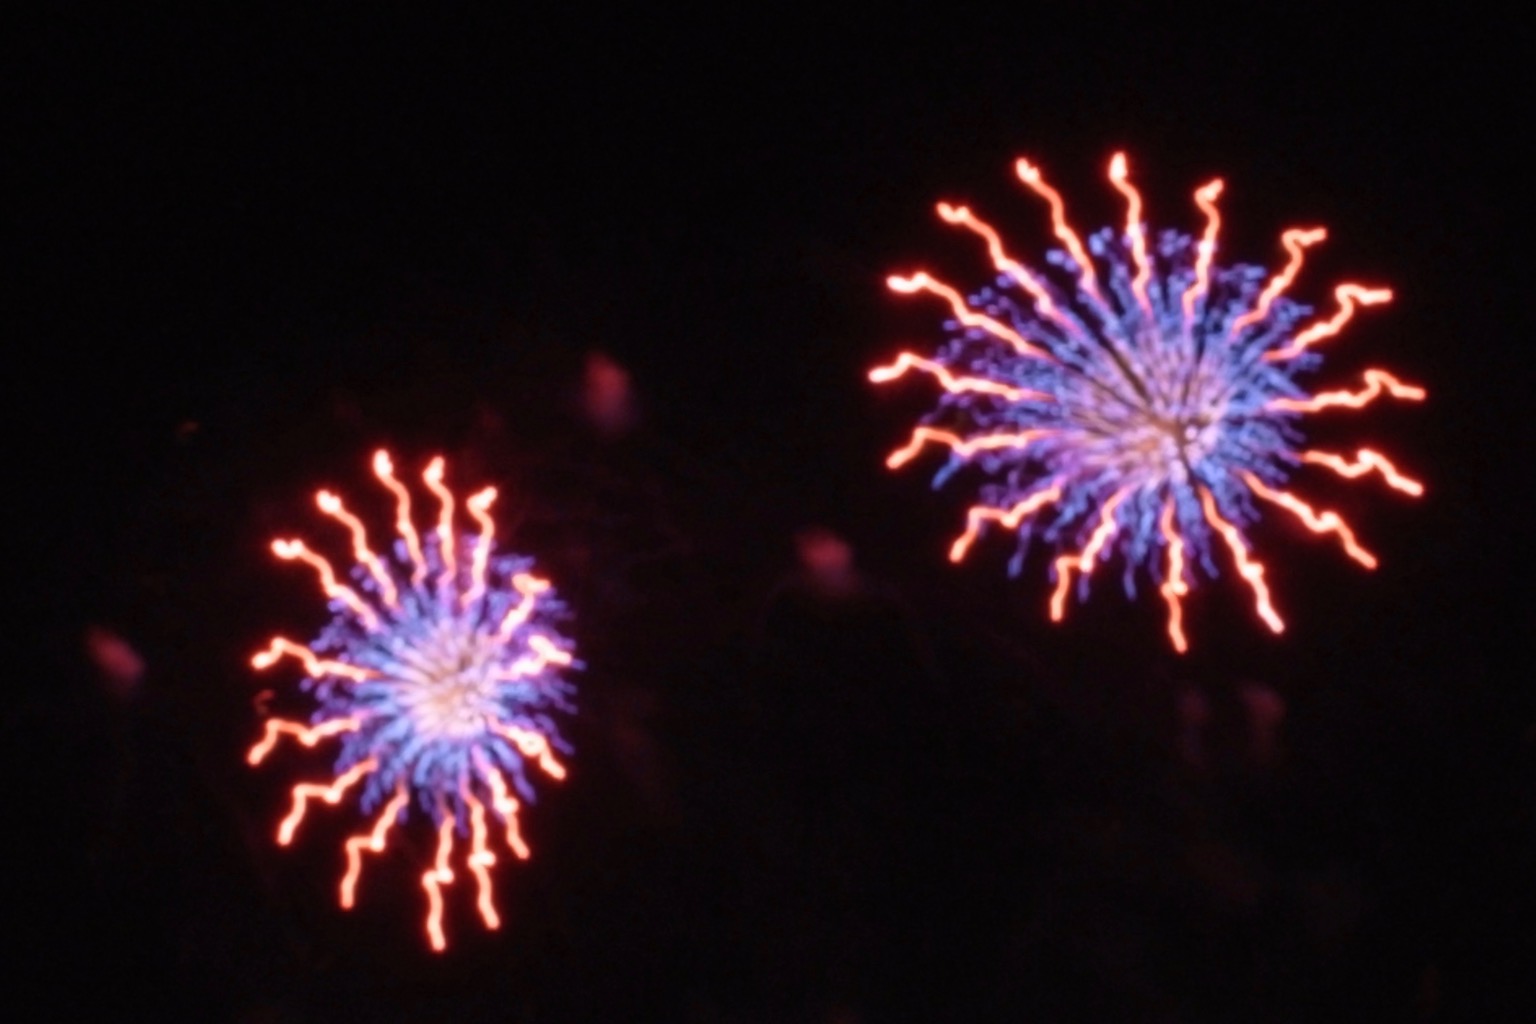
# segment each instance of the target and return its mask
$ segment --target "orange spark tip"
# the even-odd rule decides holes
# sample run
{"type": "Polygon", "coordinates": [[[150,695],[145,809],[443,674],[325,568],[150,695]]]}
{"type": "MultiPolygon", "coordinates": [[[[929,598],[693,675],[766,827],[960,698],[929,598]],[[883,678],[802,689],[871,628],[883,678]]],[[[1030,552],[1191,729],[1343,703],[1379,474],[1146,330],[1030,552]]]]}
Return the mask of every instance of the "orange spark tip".
{"type": "Polygon", "coordinates": [[[1362,373],[1367,385],[1357,391],[1342,390],[1320,393],[1305,399],[1279,398],[1269,403],[1268,408],[1275,410],[1308,413],[1331,407],[1344,407],[1358,409],[1384,395],[1407,401],[1423,401],[1428,393],[1422,387],[1406,384],[1384,370],[1373,368],[1362,373]]]}
{"type": "Polygon", "coordinates": [[[1271,489],[1251,473],[1244,473],[1243,478],[1254,494],[1291,512],[1313,533],[1332,533],[1338,536],[1342,545],[1349,556],[1367,569],[1373,569],[1378,565],[1376,557],[1358,544],[1352,531],[1340,516],[1332,511],[1317,512],[1312,507],[1288,492],[1271,489]]]}
{"type": "Polygon", "coordinates": [[[1183,540],[1174,523],[1174,509],[1171,500],[1165,502],[1158,524],[1168,546],[1168,565],[1166,577],[1159,589],[1168,606],[1167,632],[1173,646],[1178,653],[1187,653],[1188,643],[1182,627],[1183,616],[1181,599],[1189,594],[1189,587],[1184,578],[1183,540]]]}
{"type": "Polygon", "coordinates": [[[1387,303],[1394,295],[1390,289],[1370,289],[1354,283],[1345,283],[1337,286],[1333,292],[1340,305],[1339,311],[1329,320],[1316,324],[1299,334],[1284,348],[1265,353],[1264,361],[1281,361],[1295,357],[1315,343],[1337,335],[1353,317],[1356,306],[1370,306],[1387,303]]]}
{"type": "Polygon", "coordinates": [[[1069,553],[1058,557],[1055,562],[1057,584],[1050,601],[1050,619],[1058,623],[1064,617],[1066,596],[1071,582],[1071,572],[1074,567],[1085,577],[1091,573],[1099,554],[1116,533],[1115,513],[1118,506],[1129,492],[1123,489],[1110,498],[1102,507],[1100,522],[1081,551],[1075,554],[1069,553]]]}
{"type": "Polygon", "coordinates": [[[1199,491],[1202,507],[1206,520],[1216,529],[1227,545],[1240,574],[1254,592],[1256,611],[1272,632],[1278,634],[1284,631],[1284,623],[1272,605],[1268,588],[1264,578],[1264,565],[1249,556],[1246,543],[1239,529],[1220,515],[1216,507],[1214,498],[1208,489],[1201,487],[1199,491]]]}
{"type": "Polygon", "coordinates": [[[1323,465],[1344,477],[1353,479],[1373,471],[1381,474],[1389,486],[1412,496],[1421,496],[1425,489],[1421,482],[1401,474],[1386,457],[1370,449],[1361,448],[1352,462],[1339,455],[1315,451],[1302,452],[1301,457],[1304,462],[1323,465]]]}

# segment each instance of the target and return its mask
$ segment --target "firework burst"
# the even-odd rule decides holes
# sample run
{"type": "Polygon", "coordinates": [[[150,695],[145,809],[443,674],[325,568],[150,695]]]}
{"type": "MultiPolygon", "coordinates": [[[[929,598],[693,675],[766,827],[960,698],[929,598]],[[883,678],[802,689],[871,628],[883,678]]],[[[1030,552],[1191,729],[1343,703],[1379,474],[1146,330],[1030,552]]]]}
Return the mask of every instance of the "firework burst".
{"type": "Polygon", "coordinates": [[[564,748],[552,715],[569,711],[570,686],[560,674],[576,665],[569,640],[556,630],[564,612],[547,581],[534,574],[530,558],[496,553],[490,510],[496,490],[486,487],[463,502],[479,532],[462,535],[455,526],[456,498],[444,484],[444,460],[433,458],[422,479],[441,506],[437,524],[424,537],[413,524],[410,492],[397,478],[389,454],[380,450],[373,459],[374,474],[395,497],[397,541],[385,557],[370,549],[364,525],[330,490],[316,494],[318,509],[350,532],[354,561],[350,584],[340,580],[330,562],[298,540],[274,540],[272,550],[281,560],[306,562],[316,573],[333,615],[314,643],[305,646],[278,636],[251,663],[264,670],[286,659],[303,667],[302,689],[318,706],[307,723],[271,717],[247,758],[251,766],[261,764],[285,738],[309,748],[333,738],[340,742],[331,781],[293,786],[291,811],[280,821],[276,840],[290,845],[312,801],[335,805],[355,790],[362,813],[378,812],[369,828],[345,840],[346,868],[338,889],[341,907],[353,907],[364,856],[384,852],[391,829],[418,814],[431,821],[436,834],[436,856],[420,878],[427,900],[426,933],[434,950],[445,949],[444,889],[453,882],[456,837],[469,842],[464,862],[475,879],[477,911],[488,929],[501,926],[491,881],[493,826],[516,859],[530,856],[519,827],[520,799],[532,800],[531,768],[556,781],[567,773],[556,751],[564,748]]]}
{"type": "Polygon", "coordinates": [[[1321,365],[1317,347],[1334,338],[1359,309],[1387,303],[1390,290],[1343,282],[1332,290],[1338,309],[1323,320],[1287,295],[1309,248],[1326,237],[1323,228],[1286,230],[1280,240],[1289,257],[1281,271],[1217,263],[1219,179],[1194,192],[1206,224],[1198,239],[1172,229],[1151,236],[1123,154],[1114,155],[1109,178],[1128,204],[1125,226],[1081,238],[1067,222],[1062,198],[1027,159],[1016,163],[1018,179],[1047,203],[1059,249],[1047,253],[1048,271],[1033,270],[1008,255],[997,232],[966,207],[938,203],[939,217],[982,242],[998,275],[993,284],[967,296],[925,271],[887,279],[892,291],[934,297],[949,308],[948,343],[932,357],[906,350],[868,375],[878,384],[921,373],[943,388],[938,407],[886,461],[894,469],[937,447],[948,455],[935,487],[965,466],[978,467],[986,479],[949,556],[959,562],[987,530],[1002,528],[1019,539],[1011,570],[1018,573],[1031,539],[1054,548],[1049,617],[1060,622],[1075,588],[1081,601],[1096,565],[1119,554],[1126,592],[1134,597],[1138,576],[1151,581],[1167,606],[1167,634],[1176,651],[1188,650],[1182,604],[1200,577],[1217,577],[1220,549],[1252,592],[1257,616],[1276,634],[1285,628],[1246,532],[1267,506],[1287,511],[1312,532],[1335,536],[1346,555],[1368,569],[1378,563],[1336,511],[1319,510],[1284,488],[1293,473],[1312,466],[1349,479],[1367,477],[1411,496],[1424,490],[1373,448],[1349,454],[1306,449],[1299,426],[1306,415],[1361,406],[1380,398],[1421,401],[1426,392],[1381,369],[1367,369],[1358,388],[1312,393],[1302,383],[1321,365]]]}

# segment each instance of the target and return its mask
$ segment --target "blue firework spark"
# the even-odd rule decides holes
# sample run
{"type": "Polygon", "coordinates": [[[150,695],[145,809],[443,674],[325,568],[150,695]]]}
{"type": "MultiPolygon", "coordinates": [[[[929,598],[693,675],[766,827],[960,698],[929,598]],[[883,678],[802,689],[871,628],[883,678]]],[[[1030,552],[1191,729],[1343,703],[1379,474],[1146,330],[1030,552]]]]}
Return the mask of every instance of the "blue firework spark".
{"type": "Polygon", "coordinates": [[[1290,229],[1281,236],[1290,261],[1272,276],[1258,266],[1216,264],[1220,179],[1194,193],[1207,225],[1198,239],[1172,229],[1150,236],[1122,153],[1110,162],[1110,181],[1129,203],[1124,229],[1104,228],[1083,241],[1067,223],[1062,199],[1027,159],[1016,162],[1018,178],[1048,203],[1060,248],[1047,253],[1048,272],[1035,271],[1008,256],[996,231],[966,208],[939,203],[940,217],[982,239],[999,276],[969,297],[924,272],[887,280],[895,292],[932,294],[950,305],[949,340],[932,359],[909,351],[869,374],[880,383],[917,371],[931,375],[944,389],[937,407],[887,461],[898,468],[932,444],[948,449],[935,487],[967,465],[980,468],[985,481],[949,556],[958,562],[990,525],[1002,526],[1019,538],[1010,571],[1019,572],[1031,539],[1061,551],[1052,561],[1051,618],[1062,619],[1075,572],[1080,600],[1096,562],[1120,555],[1126,592],[1134,597],[1138,576],[1154,581],[1168,608],[1168,635],[1176,650],[1187,651],[1181,602],[1198,578],[1219,575],[1215,551],[1223,546],[1251,590],[1259,616],[1276,634],[1285,628],[1243,530],[1259,518],[1261,504],[1283,507],[1314,532],[1335,534],[1349,556],[1369,569],[1377,564],[1336,512],[1316,510],[1282,487],[1302,465],[1317,465],[1350,479],[1373,472],[1398,491],[1418,496],[1424,488],[1370,448],[1348,455],[1303,449],[1300,417],[1332,408],[1357,408],[1382,395],[1421,401],[1426,393],[1380,369],[1367,370],[1359,390],[1311,393],[1302,385],[1322,361],[1313,347],[1337,334],[1358,308],[1388,302],[1392,293],[1347,282],[1333,289],[1339,310],[1326,320],[1308,322],[1312,309],[1284,295],[1300,269],[1306,248],[1324,239],[1323,229],[1290,229]]]}
{"type": "Polygon", "coordinates": [[[328,490],[317,493],[318,508],[350,530],[355,561],[349,585],[338,580],[331,563],[298,540],[276,540],[271,548],[281,559],[303,561],[314,567],[334,617],[308,647],[279,637],[251,660],[261,670],[286,657],[301,663],[307,674],[299,686],[318,706],[307,723],[271,718],[247,759],[259,765],[286,735],[311,748],[324,738],[339,738],[333,779],[327,784],[301,783],[293,788],[293,806],[278,828],[278,843],[289,845],[312,799],[335,805],[355,786],[363,814],[382,808],[370,829],[345,841],[347,865],[340,887],[341,906],[353,907],[363,854],[384,852],[389,829],[416,812],[436,825],[438,853],[421,880],[428,900],[426,931],[434,950],[445,949],[443,888],[455,879],[451,863],[456,835],[470,840],[466,863],[477,882],[477,910],[488,928],[500,927],[489,873],[496,860],[488,831],[495,822],[514,857],[530,856],[518,825],[519,797],[532,800],[531,767],[556,780],[565,776],[555,715],[570,711],[571,686],[560,673],[575,666],[570,640],[558,631],[566,611],[527,557],[496,553],[489,509],[497,492],[488,487],[467,498],[465,509],[479,526],[478,534],[463,534],[454,526],[455,498],[443,483],[444,461],[433,458],[422,477],[441,505],[437,525],[424,538],[413,524],[409,491],[396,479],[388,453],[375,454],[373,471],[397,498],[396,538],[387,559],[370,550],[364,525],[328,490]]]}

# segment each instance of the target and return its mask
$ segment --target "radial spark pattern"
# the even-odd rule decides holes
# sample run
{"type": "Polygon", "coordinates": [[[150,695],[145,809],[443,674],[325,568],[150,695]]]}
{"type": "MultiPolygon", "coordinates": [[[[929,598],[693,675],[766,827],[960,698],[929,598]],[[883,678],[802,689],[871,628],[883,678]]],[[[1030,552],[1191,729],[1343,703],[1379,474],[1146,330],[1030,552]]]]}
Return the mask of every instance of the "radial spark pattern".
{"type": "Polygon", "coordinates": [[[919,372],[943,388],[938,407],[887,460],[894,469],[936,446],[948,455],[935,487],[966,466],[980,468],[985,483],[949,556],[959,562],[986,531],[1002,528],[1019,538],[1010,570],[1019,572],[1031,538],[1053,548],[1050,617],[1059,622],[1075,588],[1080,601],[1096,564],[1120,557],[1126,591],[1134,597],[1138,575],[1153,582],[1167,607],[1167,635],[1178,652],[1187,650],[1182,604],[1199,578],[1217,576],[1219,560],[1229,560],[1252,593],[1258,616],[1276,634],[1285,628],[1245,531],[1267,506],[1285,510],[1312,532],[1333,534],[1347,556],[1369,569],[1377,563],[1337,512],[1317,510],[1284,487],[1294,472],[1312,466],[1349,479],[1366,477],[1415,497],[1424,489],[1371,448],[1347,454],[1306,449],[1299,429],[1303,416],[1360,407],[1378,398],[1421,401],[1426,392],[1380,369],[1367,369],[1358,388],[1313,393],[1303,384],[1320,365],[1319,347],[1334,338],[1359,308],[1387,303],[1391,291],[1344,282],[1332,290],[1338,309],[1322,320],[1285,294],[1301,269],[1305,250],[1325,238],[1323,228],[1286,230],[1280,239],[1289,259],[1280,271],[1217,263],[1220,179],[1194,192],[1206,224],[1198,239],[1173,230],[1151,235],[1122,153],[1110,162],[1109,179],[1129,205],[1124,229],[1105,228],[1083,241],[1067,223],[1063,200],[1027,159],[1015,164],[1019,180],[1047,203],[1059,249],[1047,253],[1048,272],[1032,269],[1009,257],[996,230],[965,207],[939,203],[939,216],[981,242],[998,274],[993,284],[967,296],[924,271],[887,279],[894,292],[928,295],[949,308],[948,343],[933,356],[907,351],[869,374],[879,384],[919,372]]]}
{"type": "Polygon", "coordinates": [[[299,687],[319,705],[307,722],[270,718],[247,760],[260,765],[284,738],[310,748],[333,737],[339,744],[331,781],[294,785],[291,809],[278,827],[278,844],[289,845],[313,800],[334,805],[355,792],[361,812],[375,815],[369,827],[344,841],[346,867],[338,891],[343,908],[354,906],[364,855],[384,852],[391,830],[418,814],[433,822],[437,853],[420,878],[427,902],[426,933],[434,950],[445,949],[444,891],[455,879],[455,840],[468,840],[464,863],[475,879],[477,911],[488,929],[501,926],[492,891],[493,827],[516,858],[530,856],[518,826],[519,801],[532,799],[531,767],[557,781],[566,775],[556,750],[564,750],[552,715],[569,710],[570,686],[560,674],[575,665],[570,642],[555,629],[565,611],[527,557],[496,553],[490,509],[497,491],[486,487],[463,503],[479,532],[469,535],[457,532],[454,496],[443,483],[444,460],[435,458],[422,477],[439,504],[437,524],[423,536],[413,524],[410,491],[395,477],[390,455],[380,450],[373,459],[374,473],[395,498],[397,540],[386,557],[370,550],[364,525],[328,490],[316,494],[317,507],[350,534],[355,562],[349,584],[339,579],[330,562],[298,540],[274,540],[272,550],[281,559],[306,563],[314,570],[334,616],[311,646],[277,637],[251,661],[258,670],[289,659],[306,673],[299,687]]]}

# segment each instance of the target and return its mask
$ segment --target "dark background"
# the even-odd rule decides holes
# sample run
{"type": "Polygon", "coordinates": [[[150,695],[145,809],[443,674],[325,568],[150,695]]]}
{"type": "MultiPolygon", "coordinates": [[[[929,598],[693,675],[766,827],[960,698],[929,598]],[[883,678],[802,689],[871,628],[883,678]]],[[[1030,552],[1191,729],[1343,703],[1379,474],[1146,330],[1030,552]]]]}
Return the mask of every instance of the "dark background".
{"type": "Polygon", "coordinates": [[[1423,17],[1260,19],[1235,6],[1209,20],[1002,4],[977,15],[903,4],[856,14],[832,4],[797,16],[518,6],[498,16],[65,16],[12,32],[11,261],[12,502],[30,521],[19,540],[16,628],[47,657],[11,681],[18,896],[11,916],[28,938],[15,995],[59,1015],[241,1021],[654,1019],[671,1021],[1528,1019],[1535,853],[1526,581],[1530,436],[1524,115],[1531,47],[1515,24],[1423,17]],[[1228,575],[1191,602],[1192,655],[1168,653],[1156,601],[1127,602],[1112,583],[1052,629],[1041,562],[1010,582],[997,544],[953,570],[943,552],[963,521],[966,486],[931,493],[922,464],[892,475],[880,463],[931,398],[922,385],[874,389],[863,373],[899,348],[935,338],[936,309],[889,295],[883,276],[922,265],[979,281],[975,248],[931,213],[936,198],[976,202],[1028,260],[1047,243],[1044,209],[1009,178],[1014,156],[1040,161],[1085,229],[1122,215],[1102,169],[1124,147],[1157,224],[1196,227],[1190,190],[1221,174],[1226,253],[1274,265],[1282,228],[1322,222],[1331,232],[1296,291],[1318,301],[1344,276],[1393,286],[1397,301],[1354,324],[1323,375],[1341,384],[1376,363],[1430,388],[1424,405],[1381,404],[1345,421],[1343,437],[1382,444],[1430,488],[1418,503],[1370,484],[1315,487],[1383,558],[1374,574],[1276,519],[1255,531],[1290,631],[1270,638],[1228,575]],[[322,613],[309,579],[266,555],[271,536],[322,534],[308,495],[325,484],[372,509],[366,457],[383,443],[408,467],[444,451],[460,487],[497,482],[514,546],[535,555],[574,606],[584,660],[572,775],[526,816],[535,859],[497,874],[506,928],[486,935],[466,903],[449,910],[450,952],[433,956],[420,935],[423,834],[371,865],[354,914],[333,908],[348,811],[317,811],[291,849],[270,840],[290,782],[325,770],[296,749],[254,773],[241,760],[258,724],[249,654],[277,630],[304,636],[322,613]],[[606,435],[579,411],[584,371],[596,351],[628,370],[640,416],[634,429],[606,435]],[[862,572],[852,592],[828,593],[796,561],[816,528],[843,538],[862,572]],[[112,669],[113,637],[144,666],[112,669]]]}

